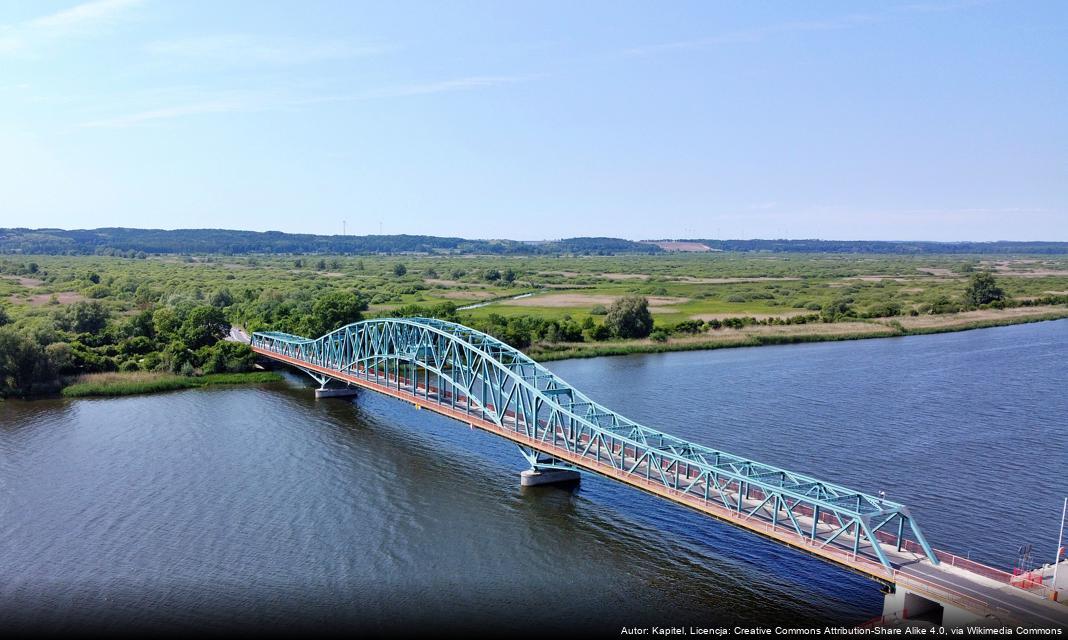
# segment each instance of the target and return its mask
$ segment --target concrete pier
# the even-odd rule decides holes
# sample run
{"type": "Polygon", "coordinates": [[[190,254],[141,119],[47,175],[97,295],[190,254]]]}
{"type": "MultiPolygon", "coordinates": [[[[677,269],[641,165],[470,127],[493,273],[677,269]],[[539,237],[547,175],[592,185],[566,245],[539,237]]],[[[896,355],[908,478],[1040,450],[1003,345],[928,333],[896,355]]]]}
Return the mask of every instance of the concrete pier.
{"type": "Polygon", "coordinates": [[[315,390],[315,398],[318,399],[325,398],[348,397],[357,396],[357,388],[353,387],[342,387],[340,388],[321,388],[315,390]]]}
{"type": "Polygon", "coordinates": [[[571,482],[575,482],[579,481],[581,476],[579,472],[570,470],[548,468],[539,470],[529,469],[521,472],[521,486],[535,486],[547,484],[571,482]]]}

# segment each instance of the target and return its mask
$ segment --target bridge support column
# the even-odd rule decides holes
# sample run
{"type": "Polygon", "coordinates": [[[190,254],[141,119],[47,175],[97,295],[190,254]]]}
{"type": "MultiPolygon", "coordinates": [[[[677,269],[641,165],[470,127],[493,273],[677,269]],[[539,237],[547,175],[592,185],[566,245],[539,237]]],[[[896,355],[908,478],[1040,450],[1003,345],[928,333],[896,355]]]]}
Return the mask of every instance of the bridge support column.
{"type": "Polygon", "coordinates": [[[530,469],[522,471],[520,475],[521,486],[535,486],[547,484],[571,482],[579,482],[581,477],[579,472],[573,470],[553,468],[543,468],[541,469],[530,469]]]}
{"type": "Polygon", "coordinates": [[[357,395],[357,389],[353,387],[331,388],[324,387],[315,390],[315,399],[342,397],[351,397],[357,395]]]}
{"type": "Polygon", "coordinates": [[[327,385],[331,382],[331,378],[301,367],[302,370],[320,384],[319,388],[315,390],[315,399],[339,397],[351,397],[357,395],[357,388],[349,385],[342,387],[328,387],[327,385]]]}
{"type": "Polygon", "coordinates": [[[531,464],[531,468],[520,473],[520,486],[534,486],[558,483],[572,483],[580,481],[581,477],[578,471],[565,463],[527,447],[519,446],[519,450],[525,459],[531,464]]]}

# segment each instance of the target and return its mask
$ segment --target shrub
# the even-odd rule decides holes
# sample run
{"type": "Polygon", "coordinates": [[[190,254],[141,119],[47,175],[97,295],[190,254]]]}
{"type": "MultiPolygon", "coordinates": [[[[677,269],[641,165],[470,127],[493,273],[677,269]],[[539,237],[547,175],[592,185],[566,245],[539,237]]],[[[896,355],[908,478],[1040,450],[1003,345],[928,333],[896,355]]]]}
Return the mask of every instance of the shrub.
{"type": "Polygon", "coordinates": [[[882,317],[891,317],[900,315],[902,312],[902,305],[896,301],[888,301],[890,302],[877,303],[869,307],[865,312],[865,317],[873,318],[882,317]]]}
{"type": "Polygon", "coordinates": [[[111,289],[105,285],[98,284],[89,288],[86,292],[86,296],[93,299],[99,299],[106,298],[112,295],[111,289]]]}
{"type": "Polygon", "coordinates": [[[824,307],[821,311],[821,317],[824,322],[833,322],[856,316],[855,312],[851,306],[852,298],[841,298],[824,307]]]}
{"type": "Polygon", "coordinates": [[[681,322],[674,326],[672,330],[674,333],[687,334],[696,334],[701,332],[704,328],[704,322],[701,320],[687,320],[681,322]]]}

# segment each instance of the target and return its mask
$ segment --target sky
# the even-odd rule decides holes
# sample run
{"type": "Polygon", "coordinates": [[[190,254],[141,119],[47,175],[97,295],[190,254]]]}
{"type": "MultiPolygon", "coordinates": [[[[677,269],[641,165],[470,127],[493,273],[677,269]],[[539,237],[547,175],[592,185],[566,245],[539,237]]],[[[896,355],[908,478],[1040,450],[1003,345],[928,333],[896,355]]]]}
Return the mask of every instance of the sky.
{"type": "Polygon", "coordinates": [[[224,228],[330,234],[400,233],[531,240],[597,235],[630,238],[793,238],[923,240],[1068,240],[1068,2],[1015,0],[612,2],[316,2],[160,0],[0,0],[0,227],[224,228]]]}

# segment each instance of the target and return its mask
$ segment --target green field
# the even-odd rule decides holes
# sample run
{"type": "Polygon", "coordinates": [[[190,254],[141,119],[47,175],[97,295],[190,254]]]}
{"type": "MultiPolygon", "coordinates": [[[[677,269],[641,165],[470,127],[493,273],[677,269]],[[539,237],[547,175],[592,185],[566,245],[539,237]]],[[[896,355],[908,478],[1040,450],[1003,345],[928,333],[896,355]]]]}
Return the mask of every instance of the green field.
{"type": "Polygon", "coordinates": [[[9,256],[0,260],[0,350],[11,352],[0,363],[0,385],[8,396],[54,390],[76,375],[113,371],[174,373],[189,376],[246,371],[251,364],[250,354],[218,342],[227,323],[252,331],[271,329],[316,336],[343,322],[361,317],[422,314],[443,317],[484,330],[543,359],[576,356],[900,335],[1068,317],[1068,256],[1003,256],[741,253],[711,252],[698,254],[603,256],[233,256],[9,256]],[[654,322],[651,336],[624,339],[608,330],[605,313],[617,299],[627,296],[645,297],[654,322]],[[965,297],[971,277],[989,271],[1004,295],[979,305],[965,297]],[[32,353],[45,362],[40,371],[17,370],[12,354],[32,353]],[[36,378],[36,391],[17,383],[16,376],[36,378]]]}

